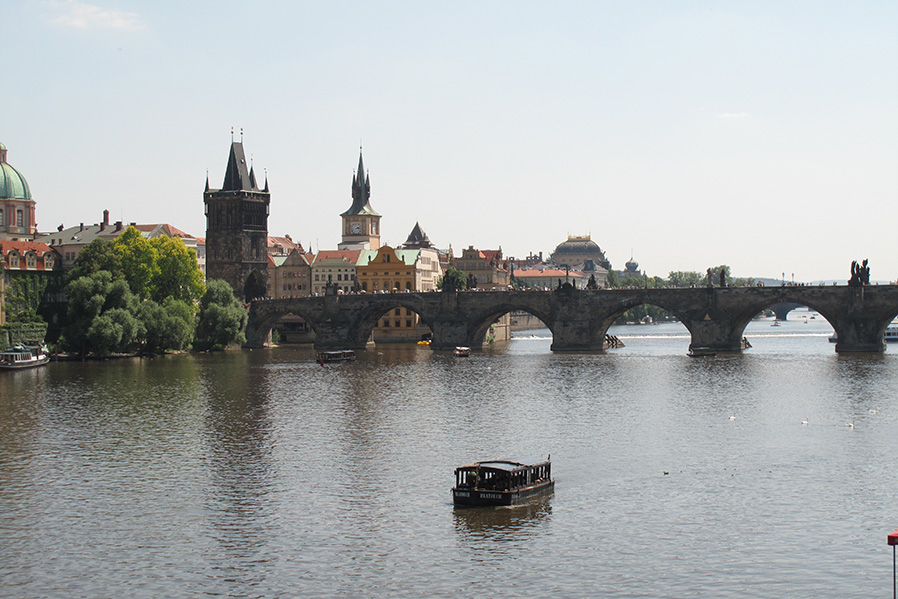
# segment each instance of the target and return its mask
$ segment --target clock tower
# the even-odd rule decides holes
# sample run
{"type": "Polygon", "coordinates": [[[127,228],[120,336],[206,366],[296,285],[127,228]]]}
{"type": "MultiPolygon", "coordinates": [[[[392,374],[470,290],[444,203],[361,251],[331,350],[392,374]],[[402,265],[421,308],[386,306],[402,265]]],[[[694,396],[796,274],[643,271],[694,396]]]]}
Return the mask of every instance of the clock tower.
{"type": "Polygon", "coordinates": [[[347,211],[341,214],[342,222],[342,241],[337,247],[342,250],[349,249],[370,249],[374,250],[380,248],[380,223],[381,215],[374,211],[370,205],[370,181],[364,170],[361,149],[357,173],[353,176],[352,189],[352,195],[353,203],[347,211]]]}

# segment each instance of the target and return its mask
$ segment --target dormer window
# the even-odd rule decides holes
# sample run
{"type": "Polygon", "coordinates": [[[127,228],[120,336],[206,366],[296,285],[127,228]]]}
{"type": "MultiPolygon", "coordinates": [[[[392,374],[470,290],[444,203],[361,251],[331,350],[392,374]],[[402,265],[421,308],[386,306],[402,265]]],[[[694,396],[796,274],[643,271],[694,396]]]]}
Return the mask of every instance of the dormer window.
{"type": "Polygon", "coordinates": [[[17,252],[14,251],[9,253],[9,263],[11,268],[19,268],[19,256],[17,252]]]}
{"type": "Polygon", "coordinates": [[[26,253],[26,260],[27,268],[31,269],[36,268],[36,255],[32,252],[26,253]]]}

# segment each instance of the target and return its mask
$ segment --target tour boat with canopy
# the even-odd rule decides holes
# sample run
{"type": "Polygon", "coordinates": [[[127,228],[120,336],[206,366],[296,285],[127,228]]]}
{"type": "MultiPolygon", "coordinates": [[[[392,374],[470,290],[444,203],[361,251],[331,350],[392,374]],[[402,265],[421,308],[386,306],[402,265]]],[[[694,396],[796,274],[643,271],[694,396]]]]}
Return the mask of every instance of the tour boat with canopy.
{"type": "Polygon", "coordinates": [[[532,496],[552,491],[554,487],[554,481],[551,477],[551,462],[548,457],[545,461],[529,464],[504,460],[483,461],[455,468],[456,485],[452,490],[453,499],[455,506],[508,506],[518,504],[532,496]]]}

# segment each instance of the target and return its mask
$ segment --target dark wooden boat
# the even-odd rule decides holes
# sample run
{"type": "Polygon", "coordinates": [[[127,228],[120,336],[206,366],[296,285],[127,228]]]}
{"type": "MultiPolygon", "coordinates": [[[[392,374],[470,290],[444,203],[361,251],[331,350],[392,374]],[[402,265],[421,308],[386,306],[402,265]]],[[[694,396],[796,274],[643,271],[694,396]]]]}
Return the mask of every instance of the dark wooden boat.
{"type": "Polygon", "coordinates": [[[317,361],[322,365],[326,363],[334,362],[351,361],[355,359],[355,354],[353,350],[333,350],[331,351],[321,351],[317,352],[317,361]]]}
{"type": "Polygon", "coordinates": [[[697,347],[693,348],[690,348],[687,355],[691,357],[711,357],[716,355],[716,351],[708,347],[697,347]]]}
{"type": "Polygon", "coordinates": [[[456,506],[508,506],[518,504],[535,495],[549,492],[554,489],[554,481],[551,477],[551,463],[548,459],[541,462],[529,464],[503,460],[483,461],[456,468],[456,486],[452,489],[453,501],[456,506]]]}

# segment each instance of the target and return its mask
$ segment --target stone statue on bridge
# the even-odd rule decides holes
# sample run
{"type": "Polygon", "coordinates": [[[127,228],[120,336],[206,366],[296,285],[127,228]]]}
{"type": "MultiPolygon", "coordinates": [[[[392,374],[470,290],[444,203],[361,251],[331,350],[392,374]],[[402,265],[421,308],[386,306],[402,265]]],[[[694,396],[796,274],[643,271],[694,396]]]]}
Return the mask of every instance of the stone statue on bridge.
{"type": "Polygon", "coordinates": [[[857,287],[865,285],[869,285],[870,277],[870,269],[868,265],[868,259],[864,259],[860,266],[856,261],[852,261],[851,269],[852,275],[848,282],[848,286],[857,287]]]}

